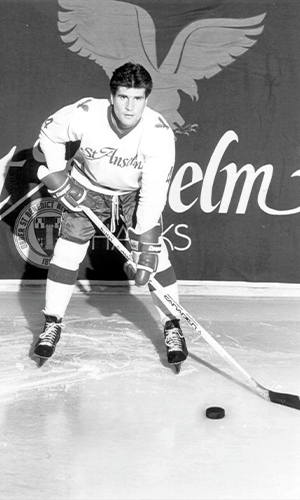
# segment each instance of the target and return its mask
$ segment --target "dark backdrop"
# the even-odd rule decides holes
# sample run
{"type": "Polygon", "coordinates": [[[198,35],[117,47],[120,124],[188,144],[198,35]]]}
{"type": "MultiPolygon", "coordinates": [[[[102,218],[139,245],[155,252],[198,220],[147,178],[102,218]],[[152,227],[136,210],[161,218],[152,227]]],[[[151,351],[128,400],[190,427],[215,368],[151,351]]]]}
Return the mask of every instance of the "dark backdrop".
{"type": "MultiPolygon", "coordinates": [[[[74,46],[78,27],[84,20],[94,50],[108,55],[109,65],[122,56],[122,46],[129,59],[135,57],[137,44],[132,42],[131,33],[141,32],[141,44],[149,43],[147,57],[157,48],[157,69],[152,71],[158,92],[152,96],[152,106],[166,115],[176,135],[176,163],[164,216],[164,235],[179,280],[206,280],[298,283],[300,279],[299,253],[300,239],[298,227],[300,207],[299,186],[300,48],[300,3],[293,0],[227,0],[136,0],[129,2],[108,0],[0,0],[0,116],[1,124],[0,159],[17,145],[15,153],[6,170],[0,172],[1,193],[0,230],[0,279],[39,279],[45,277],[58,231],[60,210],[37,180],[36,173],[40,161],[32,151],[42,123],[52,112],[85,96],[108,97],[109,69],[98,59],[74,46]],[[192,91],[179,79],[181,66],[189,49],[189,68],[181,71],[193,77],[192,91]],[[169,67],[163,64],[169,56],[169,67]]],[[[80,272],[81,279],[110,280],[125,279],[122,269],[122,259],[99,234],[94,240],[80,272]]],[[[68,154],[72,158],[74,145],[69,145],[68,154]]],[[[121,226],[117,234],[123,239],[124,233],[121,226]]]]}

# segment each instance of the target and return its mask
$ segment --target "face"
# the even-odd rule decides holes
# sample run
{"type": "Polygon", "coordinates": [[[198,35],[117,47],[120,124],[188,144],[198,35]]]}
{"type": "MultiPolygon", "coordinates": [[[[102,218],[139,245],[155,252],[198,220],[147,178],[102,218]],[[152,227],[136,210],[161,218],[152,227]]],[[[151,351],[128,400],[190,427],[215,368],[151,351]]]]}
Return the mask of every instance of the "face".
{"type": "Polygon", "coordinates": [[[134,127],[140,119],[142,115],[147,102],[145,95],[145,89],[132,88],[122,87],[118,87],[117,91],[115,96],[111,95],[111,102],[113,106],[114,114],[117,124],[120,128],[125,130],[134,127]]]}

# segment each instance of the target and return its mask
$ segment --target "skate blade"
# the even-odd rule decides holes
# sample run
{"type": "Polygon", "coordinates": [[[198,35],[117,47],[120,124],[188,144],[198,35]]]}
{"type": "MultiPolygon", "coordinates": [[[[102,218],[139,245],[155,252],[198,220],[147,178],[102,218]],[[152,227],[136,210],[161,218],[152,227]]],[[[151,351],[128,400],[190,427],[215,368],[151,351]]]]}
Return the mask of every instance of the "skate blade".
{"type": "Polygon", "coordinates": [[[47,358],[39,358],[38,363],[38,367],[42,367],[47,360],[47,358]]]}
{"type": "Polygon", "coordinates": [[[180,373],[181,369],[182,362],[178,363],[174,363],[174,365],[175,373],[178,374],[180,373]]]}

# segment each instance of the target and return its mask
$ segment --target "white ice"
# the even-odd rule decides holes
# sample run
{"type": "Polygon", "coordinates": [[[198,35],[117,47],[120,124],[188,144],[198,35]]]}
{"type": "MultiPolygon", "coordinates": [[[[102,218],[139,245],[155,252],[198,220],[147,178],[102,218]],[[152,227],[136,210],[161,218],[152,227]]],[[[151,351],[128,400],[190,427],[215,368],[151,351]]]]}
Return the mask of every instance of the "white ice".
{"type": "MultiPolygon", "coordinates": [[[[300,498],[300,411],[267,401],[247,385],[246,380],[215,351],[182,319],[182,324],[187,341],[190,355],[177,376],[167,363],[162,331],[150,297],[125,294],[102,293],[74,294],[65,318],[65,327],[53,358],[40,369],[32,357],[33,346],[43,324],[43,292],[29,287],[17,293],[0,292],[0,375],[1,379],[0,444],[0,496],[1,500],[242,500],[291,500],[300,498]],[[208,420],[204,413],[208,406],[222,406],[227,414],[223,420],[208,420]]],[[[300,299],[184,296],[181,303],[231,356],[258,382],[269,390],[300,395],[300,299]]]]}

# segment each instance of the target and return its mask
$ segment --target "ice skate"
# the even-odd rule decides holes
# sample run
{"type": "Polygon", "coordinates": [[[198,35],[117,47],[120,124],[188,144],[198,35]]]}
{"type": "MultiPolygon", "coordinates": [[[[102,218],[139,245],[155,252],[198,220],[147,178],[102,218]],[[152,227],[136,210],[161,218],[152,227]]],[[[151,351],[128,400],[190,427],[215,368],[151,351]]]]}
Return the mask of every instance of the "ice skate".
{"type": "Polygon", "coordinates": [[[176,319],[166,321],[164,328],[165,343],[167,350],[167,358],[169,363],[173,365],[177,374],[180,371],[182,362],[187,358],[188,352],[185,340],[180,327],[180,322],[176,319]]]}
{"type": "Polygon", "coordinates": [[[39,366],[42,366],[48,358],[52,356],[55,350],[57,344],[60,338],[61,331],[63,327],[62,320],[58,320],[56,316],[45,315],[45,322],[44,331],[40,334],[34,350],[34,354],[40,358],[39,366]]]}

